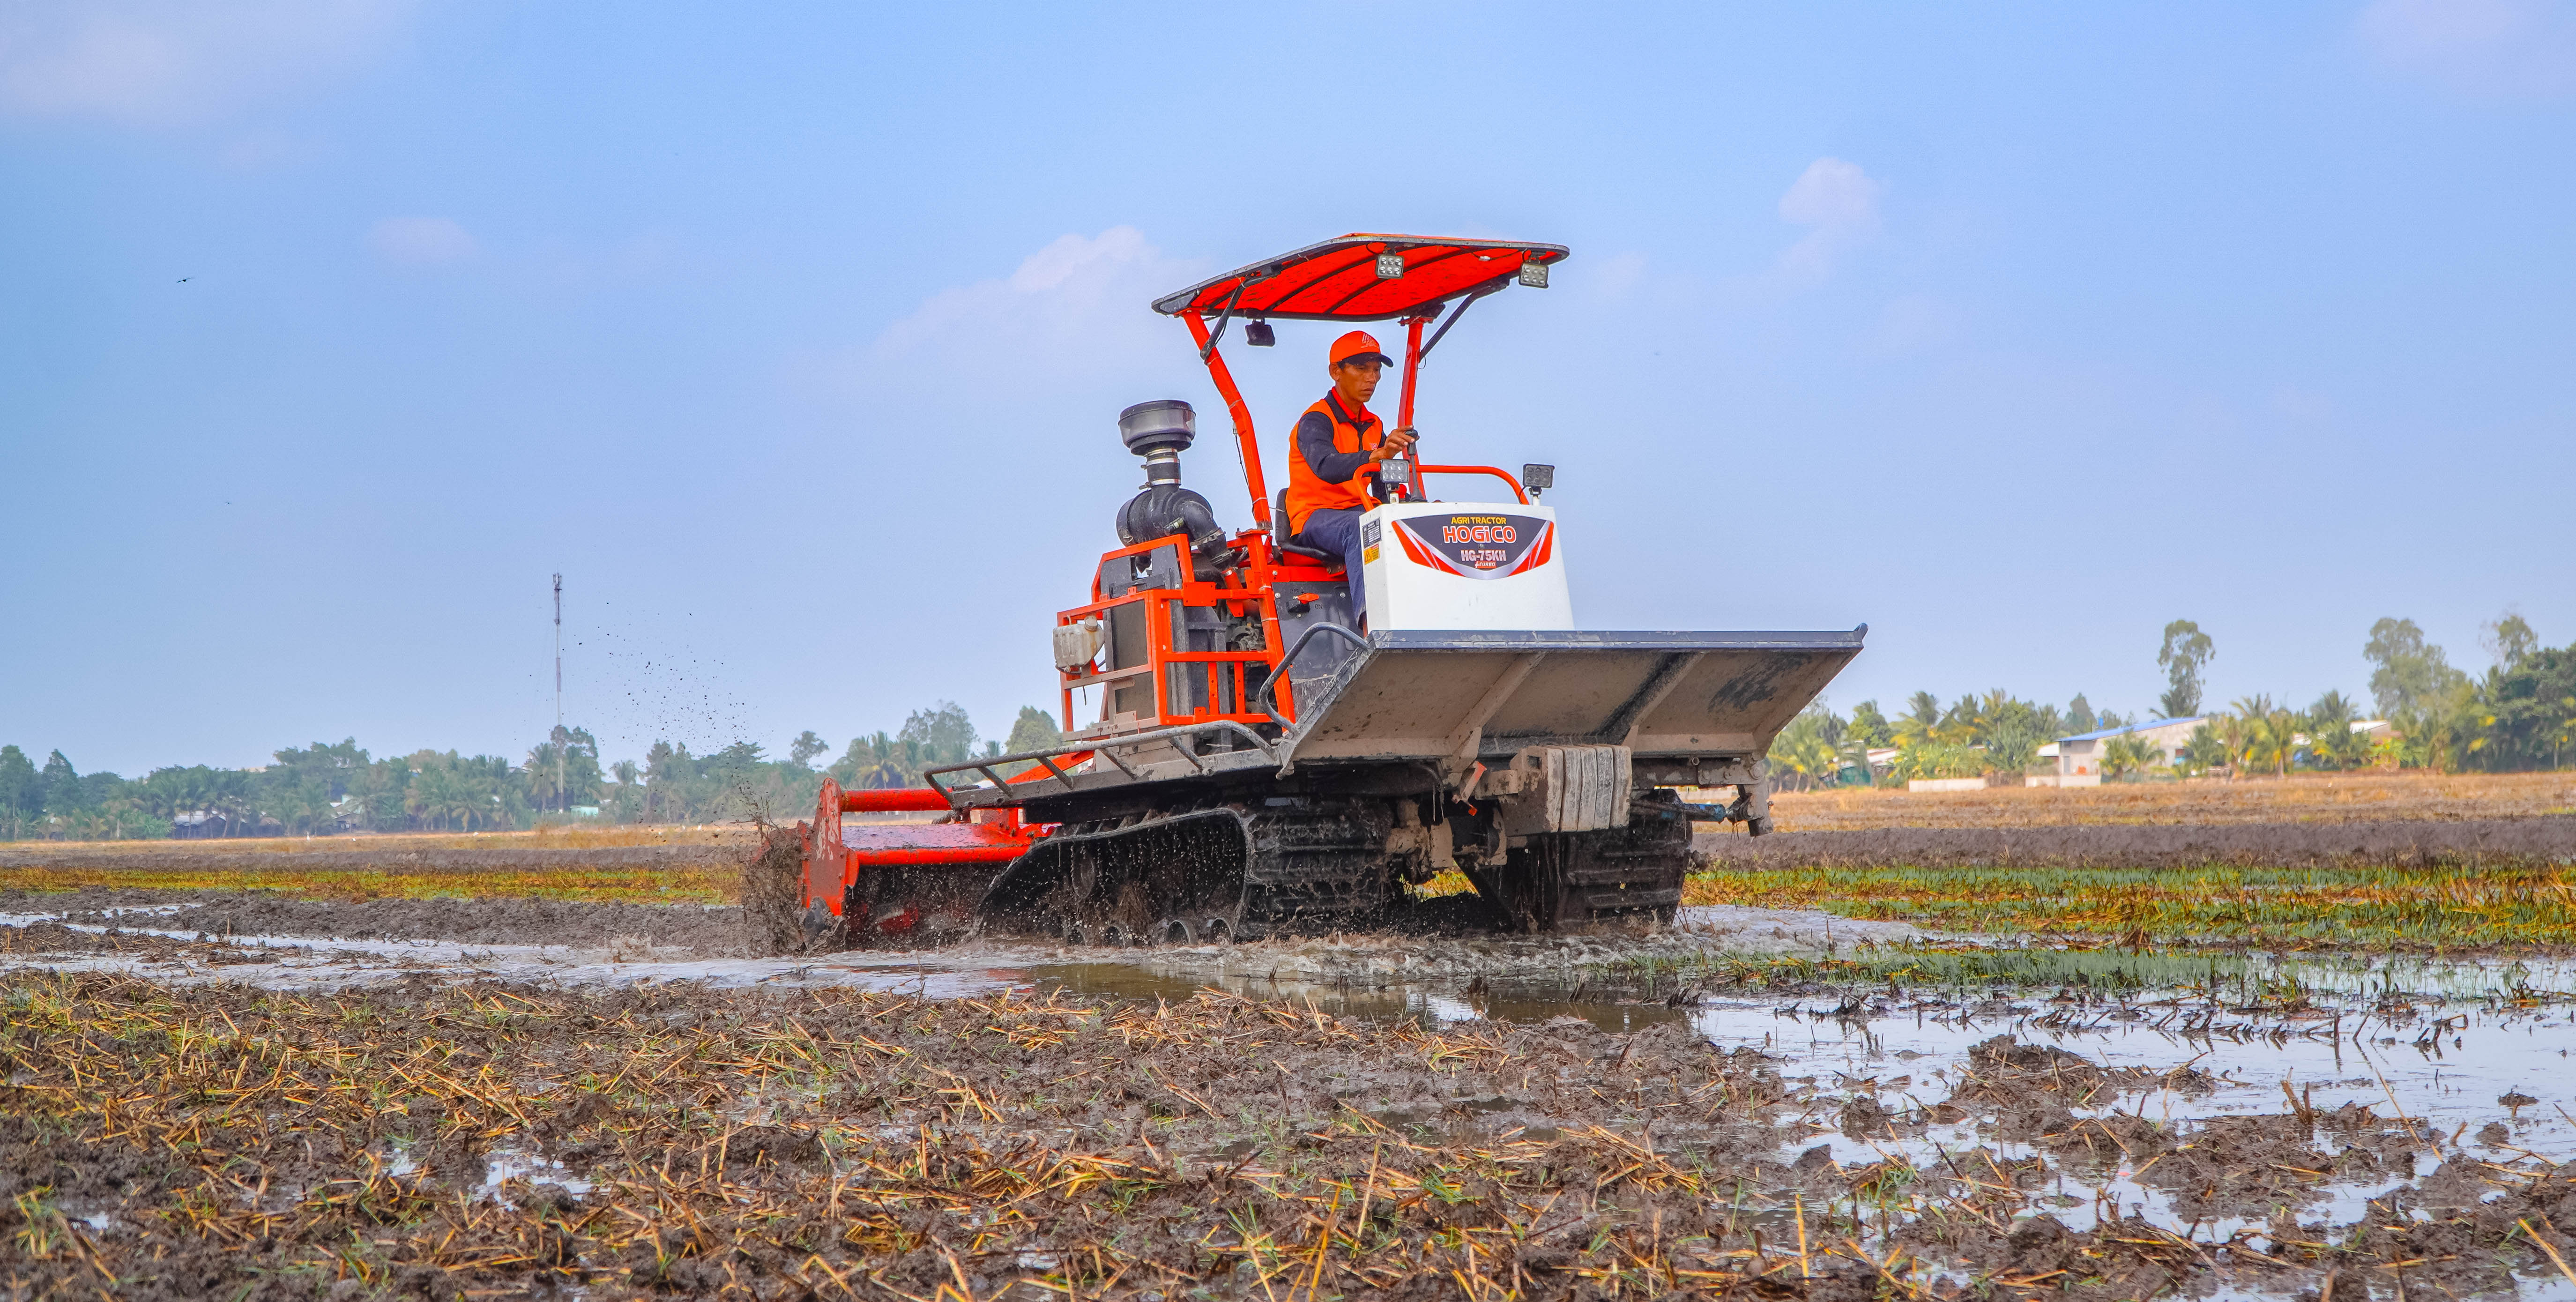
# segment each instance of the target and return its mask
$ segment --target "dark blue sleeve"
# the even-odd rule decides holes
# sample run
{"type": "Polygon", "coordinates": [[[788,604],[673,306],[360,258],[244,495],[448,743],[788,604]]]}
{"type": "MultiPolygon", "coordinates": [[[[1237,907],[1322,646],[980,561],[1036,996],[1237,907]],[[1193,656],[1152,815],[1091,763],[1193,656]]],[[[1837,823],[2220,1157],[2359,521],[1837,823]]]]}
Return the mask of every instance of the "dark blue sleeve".
{"type": "Polygon", "coordinates": [[[1332,420],[1321,412],[1309,411],[1301,417],[1295,429],[1296,446],[1307,465],[1322,481],[1339,484],[1350,481],[1360,467],[1368,463],[1370,454],[1365,451],[1346,453],[1335,450],[1332,420]]]}

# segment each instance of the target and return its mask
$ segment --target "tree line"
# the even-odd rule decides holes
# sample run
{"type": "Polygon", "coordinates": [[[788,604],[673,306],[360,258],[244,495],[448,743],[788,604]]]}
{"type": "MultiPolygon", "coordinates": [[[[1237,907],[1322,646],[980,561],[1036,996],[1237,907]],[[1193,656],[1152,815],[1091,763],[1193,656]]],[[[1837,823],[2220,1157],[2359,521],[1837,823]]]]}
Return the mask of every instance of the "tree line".
{"type": "Polygon", "coordinates": [[[945,701],[912,712],[899,730],[854,738],[838,761],[816,768],[831,747],[811,729],[799,734],[782,757],[770,757],[760,744],[741,740],[700,756],[683,744],[657,740],[642,759],[602,764],[596,737],[583,727],[559,727],[515,764],[508,757],[427,750],[378,759],[351,739],[274,751],[271,765],[240,769],[170,765],[133,780],[105,770],[82,775],[59,749],[38,765],[17,745],[0,745],[0,839],[106,840],[428,831],[468,832],[528,828],[545,819],[577,817],[615,823],[691,824],[765,817],[791,820],[806,813],[825,774],[852,788],[912,786],[926,767],[1054,745],[1062,736],[1045,710],[1024,706],[1005,741],[983,740],[961,706],[945,701]]]}
{"type": "Polygon", "coordinates": [[[2522,616],[2509,611],[2483,626],[2481,641],[2491,663],[2479,677],[2455,667],[2412,619],[2386,617],[2373,624],[2363,648],[2375,716],[2339,690],[2328,689],[2303,709],[2259,692],[2204,711],[2204,670],[2215,655],[2215,641],[2192,620],[2175,620],[2165,628],[2156,663],[2168,681],[2152,717],[2093,709],[2080,692],[2065,708],[2016,698],[2003,689],[1961,696],[1946,706],[1931,692],[1915,692],[1892,719],[1873,700],[1860,702],[1846,717],[1819,701],[1791,722],[1768,752],[1773,772],[1790,788],[2016,774],[2031,769],[2041,747],[2061,738],[2172,719],[2202,719],[2185,743],[2170,752],[2139,736],[2107,739],[2099,758],[2105,778],[2201,774],[2417,768],[2440,772],[2557,770],[2576,754],[2576,646],[2546,648],[2522,616]],[[1892,749],[1892,759],[1872,765],[1868,753],[1892,749]],[[2387,722],[2385,730],[2355,727],[2375,719],[2387,722]]]}
{"type": "MultiPolygon", "coordinates": [[[[543,817],[581,815],[615,823],[692,823],[800,815],[825,774],[854,789],[912,786],[925,768],[1057,744],[1062,736],[1046,710],[1023,706],[1004,740],[983,740],[962,707],[945,701],[911,712],[899,730],[853,737],[837,760],[815,767],[831,746],[807,729],[776,759],[748,740],[696,755],[685,745],[658,740],[641,759],[602,764],[596,739],[587,729],[559,727],[516,764],[506,757],[431,750],[378,759],[350,739],[273,752],[274,764],[247,769],[171,765],[132,780],[111,772],[80,773],[59,749],[38,765],[17,745],[0,745],[0,838],[119,839],[527,828],[543,817]]],[[[2111,738],[2101,758],[2106,777],[2394,767],[2447,772],[2558,769],[2576,752],[2576,646],[2544,648],[2525,619],[2508,611],[2482,629],[2490,666],[2477,677],[2458,669],[2410,618],[2381,618],[2364,644],[2375,716],[2391,726],[2376,738],[2352,727],[2364,717],[2357,700],[2330,689],[2302,709],[2257,693],[2204,713],[2203,672],[2216,653],[2214,640],[2189,619],[2167,625],[2156,661],[2168,680],[2154,718],[2204,718],[2189,740],[2170,755],[2137,737],[2111,738]]],[[[1773,771],[1789,786],[2022,773],[2052,740],[2151,721],[2091,706],[2080,692],[2062,708],[1995,689],[1942,702],[1933,692],[1914,692],[1892,717],[1871,699],[1842,715],[1821,702],[1800,713],[1769,750],[1773,771]],[[1872,764],[1868,753],[1892,749],[1888,763],[1872,764]]]]}

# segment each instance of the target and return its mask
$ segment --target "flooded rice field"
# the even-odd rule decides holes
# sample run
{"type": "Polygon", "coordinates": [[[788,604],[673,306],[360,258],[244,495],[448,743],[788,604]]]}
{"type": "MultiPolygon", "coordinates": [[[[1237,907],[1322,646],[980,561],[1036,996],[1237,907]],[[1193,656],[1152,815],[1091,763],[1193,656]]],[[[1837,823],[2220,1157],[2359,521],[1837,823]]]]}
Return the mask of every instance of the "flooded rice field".
{"type": "Polygon", "coordinates": [[[1783,910],[1691,910],[1674,929],[1549,938],[1345,938],[1148,951],[978,944],[930,951],[745,958],[733,910],[606,905],[53,896],[0,901],[0,1295],[1015,1297],[1615,1296],[2237,1298],[2576,1297],[2576,1063],[2576,968],[2561,961],[2056,951],[1783,910]]]}

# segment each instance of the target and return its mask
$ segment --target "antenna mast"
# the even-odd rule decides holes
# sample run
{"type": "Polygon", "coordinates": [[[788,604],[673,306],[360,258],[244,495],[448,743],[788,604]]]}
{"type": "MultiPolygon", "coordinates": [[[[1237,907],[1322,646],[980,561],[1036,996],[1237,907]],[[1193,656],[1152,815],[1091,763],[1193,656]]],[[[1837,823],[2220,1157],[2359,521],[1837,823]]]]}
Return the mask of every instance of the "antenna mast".
{"type": "Polygon", "coordinates": [[[565,760],[566,740],[563,723],[562,693],[561,608],[563,583],[561,574],[556,572],[553,576],[554,611],[556,721],[554,741],[557,752],[557,788],[559,812],[569,809],[565,791],[565,760]]]}

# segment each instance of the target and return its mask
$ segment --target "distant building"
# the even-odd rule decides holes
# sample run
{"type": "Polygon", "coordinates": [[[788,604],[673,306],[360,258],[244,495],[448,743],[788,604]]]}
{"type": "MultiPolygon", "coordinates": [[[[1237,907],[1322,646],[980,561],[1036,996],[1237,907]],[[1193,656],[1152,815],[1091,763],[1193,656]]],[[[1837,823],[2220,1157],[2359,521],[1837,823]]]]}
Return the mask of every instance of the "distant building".
{"type": "Polygon", "coordinates": [[[2164,754],[2159,763],[2167,766],[2209,716],[2194,716],[2180,719],[2160,719],[2058,739],[2057,743],[2039,748],[2040,757],[2056,759],[2056,773],[2030,775],[2029,784],[2068,787],[2098,785],[2102,779],[2101,758],[2110,740],[2135,735],[2164,754]]]}

